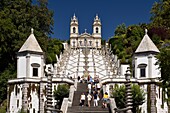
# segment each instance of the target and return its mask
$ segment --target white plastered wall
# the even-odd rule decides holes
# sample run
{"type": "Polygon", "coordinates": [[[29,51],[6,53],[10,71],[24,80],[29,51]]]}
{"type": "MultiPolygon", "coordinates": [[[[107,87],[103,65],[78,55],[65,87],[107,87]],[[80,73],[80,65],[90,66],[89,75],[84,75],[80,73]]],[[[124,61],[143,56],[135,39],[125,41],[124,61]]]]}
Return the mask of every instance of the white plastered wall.
{"type": "Polygon", "coordinates": [[[17,67],[17,78],[21,78],[26,77],[26,57],[25,56],[22,56],[18,57],[18,59],[17,64],[18,62],[17,67]]]}

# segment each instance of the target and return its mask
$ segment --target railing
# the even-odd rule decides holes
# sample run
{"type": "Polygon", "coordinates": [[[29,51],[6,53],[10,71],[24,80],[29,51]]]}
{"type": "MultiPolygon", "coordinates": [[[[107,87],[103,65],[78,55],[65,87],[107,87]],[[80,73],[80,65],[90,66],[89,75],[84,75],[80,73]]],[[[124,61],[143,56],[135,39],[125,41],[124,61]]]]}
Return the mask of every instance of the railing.
{"type": "Polygon", "coordinates": [[[63,113],[67,113],[68,105],[68,98],[64,98],[62,103],[61,110],[63,113]]]}
{"type": "Polygon", "coordinates": [[[116,102],[115,104],[115,99],[114,98],[110,98],[109,100],[110,112],[112,113],[116,113],[115,109],[117,109],[116,102]]]}
{"type": "Polygon", "coordinates": [[[74,95],[74,91],[76,91],[77,87],[77,81],[76,79],[74,85],[70,86],[69,98],[68,96],[68,98],[64,98],[62,103],[61,110],[64,112],[62,113],[67,113],[68,107],[71,107],[72,105],[74,95]]]}

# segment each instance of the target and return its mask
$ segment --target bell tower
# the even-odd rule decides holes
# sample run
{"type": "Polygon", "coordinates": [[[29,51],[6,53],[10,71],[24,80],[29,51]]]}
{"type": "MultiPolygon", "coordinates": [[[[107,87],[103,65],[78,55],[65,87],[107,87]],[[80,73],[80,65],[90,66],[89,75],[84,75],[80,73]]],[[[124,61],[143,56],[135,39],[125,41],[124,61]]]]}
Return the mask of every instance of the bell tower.
{"type": "Polygon", "coordinates": [[[98,16],[97,14],[94,20],[93,27],[93,37],[101,38],[101,22],[98,16]]]}
{"type": "Polygon", "coordinates": [[[75,15],[75,13],[72,19],[71,17],[70,30],[70,37],[77,37],[78,35],[78,20],[75,15]]]}
{"type": "Polygon", "coordinates": [[[75,13],[72,19],[71,17],[70,30],[70,44],[72,48],[77,47],[77,38],[79,34],[78,30],[79,32],[78,27],[78,20],[75,15],[75,13]]]}
{"type": "Polygon", "coordinates": [[[95,48],[101,48],[101,22],[97,14],[95,18],[94,17],[93,30],[93,34],[92,35],[94,38],[93,44],[95,48]]]}

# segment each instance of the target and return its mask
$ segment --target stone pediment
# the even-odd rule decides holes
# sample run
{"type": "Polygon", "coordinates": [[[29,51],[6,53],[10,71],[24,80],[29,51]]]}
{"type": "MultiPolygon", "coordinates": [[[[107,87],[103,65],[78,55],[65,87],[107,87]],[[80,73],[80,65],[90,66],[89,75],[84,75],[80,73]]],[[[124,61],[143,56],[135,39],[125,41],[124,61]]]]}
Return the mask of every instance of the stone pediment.
{"type": "Polygon", "coordinates": [[[88,33],[84,33],[78,36],[81,38],[82,36],[82,38],[87,37],[85,38],[91,37],[93,36],[88,33]]]}

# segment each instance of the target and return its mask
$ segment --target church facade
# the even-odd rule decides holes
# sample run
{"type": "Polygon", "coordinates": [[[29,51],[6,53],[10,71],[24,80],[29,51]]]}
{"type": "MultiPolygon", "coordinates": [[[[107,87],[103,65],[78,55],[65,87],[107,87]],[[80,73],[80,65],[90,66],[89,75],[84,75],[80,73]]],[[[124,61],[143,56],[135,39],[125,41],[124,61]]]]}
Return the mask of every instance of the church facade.
{"type": "Polygon", "coordinates": [[[101,49],[101,25],[102,27],[101,22],[99,18],[97,14],[96,16],[93,23],[93,33],[91,34],[87,33],[85,29],[85,32],[81,34],[79,34],[79,25],[77,17],[74,15],[72,19],[71,17],[70,30],[70,44],[71,48],[83,48],[85,47],[90,48],[94,48],[101,49]]]}

